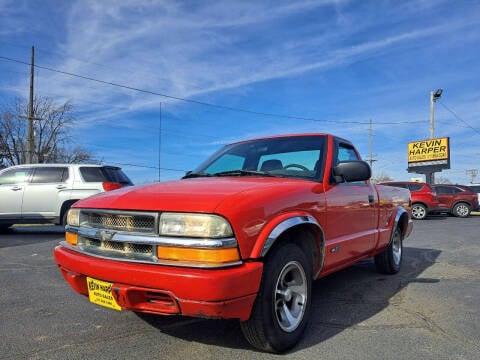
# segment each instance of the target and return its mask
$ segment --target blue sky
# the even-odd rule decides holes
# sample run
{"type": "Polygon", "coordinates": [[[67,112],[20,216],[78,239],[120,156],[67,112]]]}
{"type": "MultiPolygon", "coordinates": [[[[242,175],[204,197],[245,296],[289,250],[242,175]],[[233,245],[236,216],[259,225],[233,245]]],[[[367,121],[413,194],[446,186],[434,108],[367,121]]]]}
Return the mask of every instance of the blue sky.
{"type": "Polygon", "coordinates": [[[416,175],[407,173],[407,142],[429,138],[430,91],[443,88],[443,95],[435,105],[435,137],[449,136],[451,144],[451,169],[436,174],[453,182],[468,183],[467,169],[480,169],[480,1],[415,0],[393,1],[368,0],[266,1],[149,1],[127,0],[118,1],[0,0],[0,103],[7,103],[16,97],[28,98],[29,65],[31,45],[35,45],[35,91],[37,95],[50,97],[59,103],[70,99],[75,107],[76,126],[72,132],[72,143],[84,146],[105,163],[120,165],[136,183],[156,181],[160,177],[162,181],[178,178],[195,167],[223,144],[242,139],[282,133],[327,132],[352,140],[366,160],[370,152],[369,120],[373,121],[374,174],[386,174],[397,180],[407,180],[416,175]],[[94,81],[65,74],[70,73],[101,81],[94,81]]]}

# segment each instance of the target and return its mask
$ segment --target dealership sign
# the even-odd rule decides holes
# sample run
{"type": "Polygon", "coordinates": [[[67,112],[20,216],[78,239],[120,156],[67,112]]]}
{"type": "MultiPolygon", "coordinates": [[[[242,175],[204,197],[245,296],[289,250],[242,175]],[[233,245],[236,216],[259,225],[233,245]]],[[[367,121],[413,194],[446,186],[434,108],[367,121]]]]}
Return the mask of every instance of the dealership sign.
{"type": "Polygon", "coordinates": [[[437,171],[450,168],[450,154],[449,137],[445,137],[443,138],[438,138],[412,142],[408,143],[408,172],[420,172],[437,171]]]}

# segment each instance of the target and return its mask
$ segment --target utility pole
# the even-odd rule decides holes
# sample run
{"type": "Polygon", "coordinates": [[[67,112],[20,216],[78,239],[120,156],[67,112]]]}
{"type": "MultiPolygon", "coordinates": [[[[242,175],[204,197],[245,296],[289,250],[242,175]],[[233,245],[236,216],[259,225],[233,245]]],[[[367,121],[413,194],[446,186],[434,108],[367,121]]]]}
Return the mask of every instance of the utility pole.
{"type": "Polygon", "coordinates": [[[374,159],[373,158],[373,123],[371,118],[369,121],[370,126],[369,127],[369,161],[370,167],[372,170],[372,175],[373,173],[373,162],[377,161],[374,159]]]}
{"type": "Polygon", "coordinates": [[[158,182],[162,181],[161,180],[161,150],[162,130],[162,104],[160,101],[159,110],[159,121],[158,140],[158,182]]]}
{"type": "Polygon", "coordinates": [[[34,115],[33,105],[34,93],[34,46],[32,46],[31,51],[31,61],[30,84],[30,91],[28,113],[28,125],[27,150],[26,163],[30,165],[33,161],[34,153],[34,126],[33,128],[34,115]]]}
{"type": "MultiPolygon", "coordinates": [[[[441,97],[443,90],[438,88],[435,92],[433,91],[430,92],[430,139],[434,139],[434,129],[435,131],[434,122],[434,103],[441,97]]],[[[426,182],[429,184],[434,184],[435,180],[435,173],[433,170],[432,172],[426,173],[426,182]]]]}
{"type": "Polygon", "coordinates": [[[372,151],[373,147],[373,134],[372,119],[370,119],[369,122],[369,144],[370,156],[370,160],[369,162],[370,164],[371,169],[373,165],[373,155],[372,151]]]}

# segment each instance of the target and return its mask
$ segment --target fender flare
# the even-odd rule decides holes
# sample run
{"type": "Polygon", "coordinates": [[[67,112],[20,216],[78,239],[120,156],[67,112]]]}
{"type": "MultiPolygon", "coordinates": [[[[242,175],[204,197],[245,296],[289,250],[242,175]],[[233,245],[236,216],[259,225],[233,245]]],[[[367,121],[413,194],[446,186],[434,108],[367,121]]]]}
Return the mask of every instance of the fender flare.
{"type": "Polygon", "coordinates": [[[400,222],[402,222],[401,226],[400,227],[401,231],[402,239],[406,238],[409,234],[408,231],[409,225],[408,223],[410,218],[407,211],[402,207],[398,207],[395,216],[393,223],[392,230],[389,243],[390,244],[393,239],[393,233],[395,228],[399,226],[400,222]]]}
{"type": "Polygon", "coordinates": [[[281,236],[282,234],[291,229],[298,226],[307,225],[315,229],[317,237],[315,243],[318,253],[318,260],[316,264],[313,264],[312,272],[318,274],[323,266],[325,257],[325,240],[324,233],[322,228],[315,218],[309,215],[294,215],[281,221],[270,231],[262,245],[260,252],[260,257],[265,257],[273,246],[281,236]]]}

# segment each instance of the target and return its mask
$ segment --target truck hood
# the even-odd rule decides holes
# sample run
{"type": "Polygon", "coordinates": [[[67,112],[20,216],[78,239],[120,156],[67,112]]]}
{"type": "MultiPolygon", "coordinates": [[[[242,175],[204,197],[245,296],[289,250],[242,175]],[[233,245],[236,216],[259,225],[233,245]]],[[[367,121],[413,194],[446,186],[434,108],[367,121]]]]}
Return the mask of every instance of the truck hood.
{"type": "Polygon", "coordinates": [[[254,177],[219,177],[215,178],[193,178],[141,186],[126,187],[121,189],[103,193],[81,200],[74,207],[109,209],[155,211],[203,212],[212,213],[225,200],[238,197],[242,192],[248,192],[249,197],[256,194],[264,196],[270,192],[281,194],[287,191],[293,191],[299,188],[299,184],[304,183],[312,184],[312,182],[303,180],[270,177],[266,178],[254,177]]]}

